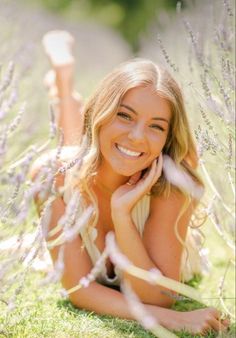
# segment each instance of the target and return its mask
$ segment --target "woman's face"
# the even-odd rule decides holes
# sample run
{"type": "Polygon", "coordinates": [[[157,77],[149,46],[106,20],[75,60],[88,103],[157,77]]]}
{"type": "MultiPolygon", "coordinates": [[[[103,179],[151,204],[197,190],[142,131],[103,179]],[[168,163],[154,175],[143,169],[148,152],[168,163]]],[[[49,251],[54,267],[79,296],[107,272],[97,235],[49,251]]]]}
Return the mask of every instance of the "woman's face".
{"type": "Polygon", "coordinates": [[[150,166],[153,160],[159,156],[165,144],[167,138],[171,116],[171,112],[169,104],[165,99],[161,97],[150,87],[137,87],[129,90],[124,96],[117,113],[110,121],[102,126],[100,130],[99,137],[100,146],[102,157],[102,167],[124,176],[129,176],[150,166]]]}

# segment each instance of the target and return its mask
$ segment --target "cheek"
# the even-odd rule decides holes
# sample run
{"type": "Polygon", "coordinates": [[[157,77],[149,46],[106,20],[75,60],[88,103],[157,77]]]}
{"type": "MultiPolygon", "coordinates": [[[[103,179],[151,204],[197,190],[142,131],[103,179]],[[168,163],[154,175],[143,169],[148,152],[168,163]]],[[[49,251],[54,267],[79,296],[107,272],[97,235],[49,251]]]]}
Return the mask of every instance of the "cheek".
{"type": "Polygon", "coordinates": [[[114,135],[117,128],[114,122],[115,121],[110,121],[110,123],[108,123],[105,125],[104,125],[100,128],[99,137],[99,138],[103,139],[103,141],[107,139],[109,139],[114,135]]]}
{"type": "Polygon", "coordinates": [[[99,135],[98,141],[99,139],[99,145],[101,153],[105,156],[110,150],[111,146],[111,142],[113,134],[112,128],[108,127],[110,128],[105,127],[107,128],[101,128],[99,135]]]}
{"type": "Polygon", "coordinates": [[[104,152],[104,147],[106,143],[105,144],[105,140],[106,136],[105,138],[105,133],[101,130],[99,134],[98,140],[99,142],[99,146],[101,154],[105,153],[104,152]]]}
{"type": "Polygon", "coordinates": [[[109,138],[110,131],[110,127],[104,126],[102,126],[99,133],[99,141],[101,146],[103,145],[105,141],[109,138]]]}
{"type": "Polygon", "coordinates": [[[167,137],[167,135],[166,134],[162,135],[160,133],[160,135],[152,137],[151,143],[152,147],[151,146],[152,153],[158,154],[156,155],[158,156],[160,154],[166,143],[167,137]]]}

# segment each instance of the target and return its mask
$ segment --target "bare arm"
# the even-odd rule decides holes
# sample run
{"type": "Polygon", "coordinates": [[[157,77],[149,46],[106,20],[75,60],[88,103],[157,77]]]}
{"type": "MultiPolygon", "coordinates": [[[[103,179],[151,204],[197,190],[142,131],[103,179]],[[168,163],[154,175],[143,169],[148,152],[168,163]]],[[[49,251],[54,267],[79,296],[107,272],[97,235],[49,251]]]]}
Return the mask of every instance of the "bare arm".
{"type": "MultiPolygon", "coordinates": [[[[125,217],[122,215],[121,219],[116,218],[116,222],[114,223],[117,241],[122,252],[137,266],[145,270],[149,270],[153,268],[158,268],[165,276],[180,281],[180,266],[183,247],[176,237],[174,230],[174,224],[183,205],[183,200],[181,196],[175,197],[171,196],[168,200],[163,201],[162,198],[153,202],[151,213],[144,229],[143,239],[140,235],[132,221],[131,217],[125,217]]],[[[174,300],[165,294],[171,292],[165,288],[158,285],[154,286],[136,277],[126,274],[125,279],[129,280],[133,288],[143,302],[147,304],[151,304],[165,307],[169,307],[173,304],[174,300]]],[[[180,236],[184,242],[185,239],[187,227],[192,211],[193,206],[191,205],[180,220],[179,224],[180,236]]]]}
{"type": "MultiPolygon", "coordinates": [[[[94,281],[87,288],[83,288],[74,292],[69,295],[70,300],[74,306],[95,312],[99,314],[111,315],[126,319],[131,319],[135,320],[127,305],[127,301],[122,293],[108,287],[102,285],[94,281]]],[[[93,266],[90,258],[85,249],[82,249],[82,238],[78,235],[73,241],[64,243],[64,270],[61,282],[64,288],[68,290],[78,284],[81,278],[87,275],[91,270],[93,266]]],[[[59,197],[52,203],[52,212],[49,227],[49,231],[56,227],[59,220],[65,212],[65,204],[61,197],[59,197]]],[[[151,305],[145,305],[146,309],[152,313],[160,321],[166,317],[166,309],[158,308],[151,305]]],[[[34,179],[39,171],[44,159],[40,159],[31,170],[31,178],[34,179]]],[[[60,246],[56,246],[50,250],[50,254],[54,263],[57,261],[60,246]]],[[[58,188],[64,184],[64,177],[60,173],[57,177],[56,187],[58,188]]],[[[42,209],[42,201],[39,201],[38,196],[35,196],[35,201],[39,214],[42,209]]],[[[46,239],[47,241],[56,239],[61,234],[61,230],[58,233],[46,239]]],[[[48,155],[45,155],[45,160],[48,155]]]]}
{"type": "MultiPolygon", "coordinates": [[[[125,297],[118,291],[111,289],[96,282],[92,282],[87,288],[83,288],[70,294],[69,298],[74,306],[95,312],[101,314],[110,315],[125,319],[135,319],[127,304],[125,297]]],[[[163,308],[150,304],[144,304],[145,309],[153,315],[159,323],[167,328],[177,330],[186,329],[194,333],[203,332],[208,328],[213,328],[216,330],[222,329],[222,324],[217,319],[219,315],[218,311],[212,308],[198,310],[190,312],[179,312],[163,308]]],[[[92,263],[86,251],[82,249],[82,241],[79,235],[73,241],[65,243],[64,258],[64,270],[62,278],[62,284],[65,289],[69,289],[77,285],[82,277],[87,275],[92,270],[92,263]]],[[[53,203],[49,230],[54,228],[65,211],[65,204],[60,196],[53,203]]],[[[53,248],[50,253],[54,263],[57,261],[58,254],[60,246],[53,248]]],[[[31,171],[31,178],[34,179],[40,170],[40,166],[34,165],[31,171]]],[[[58,174],[56,183],[58,188],[64,184],[64,177],[58,174]]],[[[35,201],[39,211],[42,206],[41,201],[38,200],[38,196],[35,196],[35,201]]],[[[61,234],[59,232],[49,239],[54,239],[61,234]]],[[[223,327],[226,328],[228,324],[224,323],[223,327]]]]}
{"type": "MultiPolygon", "coordinates": [[[[132,316],[127,308],[127,304],[123,296],[120,292],[99,284],[96,282],[92,282],[88,288],[84,288],[76,291],[69,296],[72,303],[77,307],[96,312],[96,313],[117,316],[122,318],[133,319],[132,316]]],[[[65,289],[69,289],[78,284],[80,279],[91,271],[92,267],[92,263],[86,251],[86,250],[81,249],[83,244],[79,235],[72,241],[65,244],[64,259],[64,263],[65,269],[62,278],[62,284],[65,289]]],[[[65,205],[61,198],[55,201],[52,207],[52,216],[50,224],[51,229],[56,226],[59,219],[64,213],[65,209],[65,205]]],[[[56,262],[58,256],[59,246],[49,251],[54,262],[56,262]]],[[[57,238],[54,235],[54,237],[49,240],[57,238]]]]}
{"type": "MultiPolygon", "coordinates": [[[[184,204],[185,198],[180,193],[176,196],[172,194],[167,198],[162,197],[158,198],[152,198],[151,212],[144,228],[144,233],[142,239],[132,220],[131,211],[135,204],[153,185],[161,171],[162,163],[162,157],[160,157],[157,165],[155,160],[144,178],[140,179],[140,175],[134,174],[130,180],[134,183],[121,186],[113,193],[111,202],[112,216],[118,245],[123,253],[126,255],[133,264],[145,270],[149,270],[153,268],[157,268],[167,277],[178,280],[180,275],[180,263],[182,254],[183,246],[178,240],[175,233],[174,228],[180,212],[184,204]]],[[[154,286],[138,278],[132,276],[127,273],[124,278],[129,280],[133,288],[140,298],[144,303],[167,307],[173,305],[173,299],[166,295],[166,289],[158,285],[154,286]]],[[[178,223],[182,240],[184,242],[188,224],[192,211],[192,205],[180,218],[178,223]]]]}

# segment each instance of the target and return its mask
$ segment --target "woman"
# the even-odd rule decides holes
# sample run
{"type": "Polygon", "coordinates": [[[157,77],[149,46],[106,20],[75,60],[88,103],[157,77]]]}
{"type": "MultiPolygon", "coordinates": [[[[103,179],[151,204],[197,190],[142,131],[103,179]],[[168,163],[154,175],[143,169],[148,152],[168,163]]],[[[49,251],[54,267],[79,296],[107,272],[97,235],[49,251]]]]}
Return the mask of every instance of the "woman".
{"type": "MultiPolygon", "coordinates": [[[[189,222],[203,189],[203,183],[196,173],[197,161],[196,151],[189,127],[180,88],[168,72],[159,68],[149,60],[132,60],[119,66],[104,79],[83,108],[81,98],[73,92],[74,59],[71,51],[73,42],[72,37],[64,32],[51,32],[44,37],[43,44],[54,70],[46,79],[50,96],[58,100],[57,107],[59,114],[57,122],[64,132],[64,146],[73,145],[77,141],[83,149],[80,153],[80,165],[66,174],[58,174],[56,180],[56,188],[65,187],[63,196],[57,197],[53,203],[47,242],[54,244],[63,231],[53,232],[64,212],[74,190],[79,190],[81,195],[78,215],[91,204],[95,211],[91,216],[86,227],[71,241],[64,242],[64,270],[61,282],[66,290],[71,289],[85,276],[87,276],[105,248],[105,240],[107,232],[114,231],[119,250],[135,265],[145,270],[158,269],[163,275],[178,281],[185,272],[182,263],[184,247],[188,241],[187,231],[189,222]],[[168,176],[168,169],[171,165],[176,177],[168,176]],[[180,182],[183,177],[188,181],[188,185],[180,182]],[[164,165],[165,175],[161,172],[164,165]]],[[[225,330],[229,324],[227,320],[220,320],[220,314],[214,307],[187,312],[178,312],[168,308],[174,303],[169,290],[157,285],[151,285],[143,280],[126,273],[120,274],[108,257],[104,268],[96,280],[90,283],[88,287],[70,293],[70,300],[77,307],[126,319],[134,319],[118,286],[122,280],[128,281],[148,311],[165,327],[174,330],[184,329],[192,333],[204,333],[209,330],[225,330]]],[[[32,177],[36,176],[45,162],[48,154],[36,162],[32,170],[32,177]]],[[[60,249],[59,245],[51,245],[51,256],[55,263],[60,249]]],[[[36,202],[39,208],[42,202],[36,197],[36,202]]],[[[65,155],[72,147],[65,147],[65,155]]]]}

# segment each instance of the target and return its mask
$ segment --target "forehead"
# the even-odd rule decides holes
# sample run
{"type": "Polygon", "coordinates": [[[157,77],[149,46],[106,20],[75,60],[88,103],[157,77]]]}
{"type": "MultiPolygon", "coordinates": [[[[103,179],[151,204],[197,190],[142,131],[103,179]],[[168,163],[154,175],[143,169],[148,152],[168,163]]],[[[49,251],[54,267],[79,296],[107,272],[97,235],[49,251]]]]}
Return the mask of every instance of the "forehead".
{"type": "Polygon", "coordinates": [[[144,114],[145,116],[156,117],[162,117],[170,121],[171,115],[171,108],[169,102],[164,98],[159,95],[150,85],[146,87],[138,87],[128,90],[121,100],[121,103],[127,105],[133,109],[139,114],[144,114]]]}

